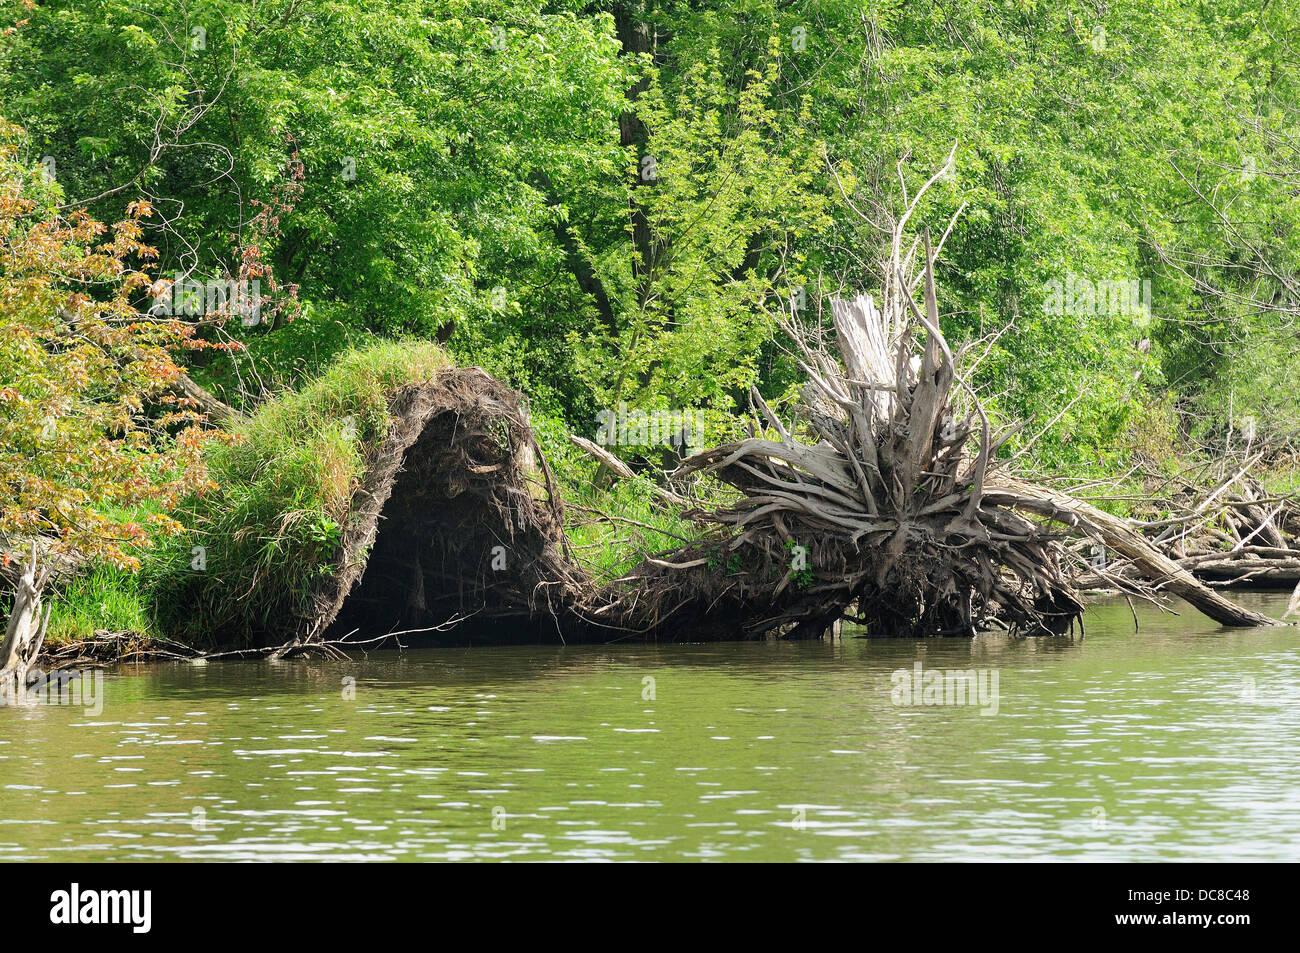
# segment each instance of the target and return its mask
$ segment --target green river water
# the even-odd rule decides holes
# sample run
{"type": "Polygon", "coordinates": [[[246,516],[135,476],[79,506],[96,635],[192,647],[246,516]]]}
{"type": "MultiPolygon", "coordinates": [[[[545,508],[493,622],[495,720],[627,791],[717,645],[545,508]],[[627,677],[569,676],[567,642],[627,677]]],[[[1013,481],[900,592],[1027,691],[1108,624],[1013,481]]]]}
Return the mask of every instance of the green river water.
{"type": "MultiPolygon", "coordinates": [[[[1187,609],[1177,616],[1138,606],[1139,629],[1123,601],[1100,603],[1088,612],[1086,638],[901,641],[844,638],[835,642],[648,646],[425,649],[342,662],[163,664],[115,669],[104,675],[100,707],[28,703],[0,708],[0,860],[303,860],[545,859],[734,860],[1300,860],[1300,629],[1223,630],[1187,609]],[[921,671],[976,670],[987,691],[972,704],[904,704],[899,687],[921,671]]],[[[1278,616],[1286,595],[1244,595],[1241,600],[1278,616]]]]}

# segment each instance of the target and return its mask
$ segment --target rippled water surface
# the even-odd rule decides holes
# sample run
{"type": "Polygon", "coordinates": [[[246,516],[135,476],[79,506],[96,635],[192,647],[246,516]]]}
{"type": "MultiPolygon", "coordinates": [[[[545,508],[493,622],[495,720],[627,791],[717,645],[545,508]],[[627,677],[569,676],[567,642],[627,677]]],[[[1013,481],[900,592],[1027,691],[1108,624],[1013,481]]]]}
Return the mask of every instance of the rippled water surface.
{"type": "MultiPolygon", "coordinates": [[[[1189,611],[1175,616],[1140,607],[1137,633],[1127,603],[1090,609],[1086,639],[1021,640],[992,635],[969,641],[869,641],[846,636],[837,643],[450,649],[377,654],[354,662],[164,664],[117,670],[106,675],[102,711],[34,704],[0,709],[0,858],[62,860],[225,859],[654,859],[659,860],[1300,859],[1300,629],[1222,630],[1189,611]],[[901,705],[901,672],[912,675],[921,670],[983,670],[984,705],[901,705]]],[[[1286,596],[1244,596],[1242,600],[1279,615],[1286,596]]]]}

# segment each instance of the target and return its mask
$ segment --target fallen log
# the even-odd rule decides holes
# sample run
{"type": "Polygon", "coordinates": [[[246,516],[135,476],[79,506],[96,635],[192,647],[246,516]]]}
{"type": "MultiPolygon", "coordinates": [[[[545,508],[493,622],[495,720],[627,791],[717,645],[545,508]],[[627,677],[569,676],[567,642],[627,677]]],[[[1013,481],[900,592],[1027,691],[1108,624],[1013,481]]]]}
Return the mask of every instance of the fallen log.
{"type": "MultiPolygon", "coordinates": [[[[631,467],[612,453],[599,445],[575,434],[569,434],[569,441],[575,446],[583,450],[594,458],[615,477],[622,479],[631,479],[636,476],[631,467]]],[[[685,497],[659,486],[651,484],[651,491],[662,500],[675,506],[687,506],[685,497]]]]}
{"type": "Polygon", "coordinates": [[[1139,573],[1162,589],[1180,597],[1211,618],[1226,626],[1248,626],[1273,624],[1273,619],[1237,605],[1199,582],[1190,571],[1172,560],[1153,546],[1123,520],[1086,503],[1048,489],[1000,475],[998,485],[985,488],[991,500],[1019,510],[1038,514],[1094,536],[1131,561],[1139,573]]]}
{"type": "MultiPolygon", "coordinates": [[[[58,538],[51,536],[41,536],[19,540],[0,535],[0,555],[21,553],[31,550],[35,551],[37,564],[54,580],[76,574],[85,568],[85,559],[79,554],[60,547],[58,538]]],[[[0,562],[0,581],[11,587],[19,586],[26,571],[28,561],[24,556],[0,562]]]]}
{"type": "Polygon", "coordinates": [[[236,409],[225,403],[193,380],[183,370],[171,385],[171,389],[179,396],[194,403],[198,410],[205,415],[210,422],[227,428],[243,417],[236,409]]]}

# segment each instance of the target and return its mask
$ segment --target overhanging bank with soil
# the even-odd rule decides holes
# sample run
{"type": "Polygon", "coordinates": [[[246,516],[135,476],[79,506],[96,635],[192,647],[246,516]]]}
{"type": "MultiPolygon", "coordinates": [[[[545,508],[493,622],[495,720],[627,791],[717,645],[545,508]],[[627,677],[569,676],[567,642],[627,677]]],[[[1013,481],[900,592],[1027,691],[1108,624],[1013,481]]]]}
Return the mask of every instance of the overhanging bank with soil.
{"type": "Polygon", "coordinates": [[[520,396],[479,369],[445,371],[433,381],[405,386],[391,398],[389,430],[353,499],[339,558],[317,593],[314,616],[304,621],[297,636],[303,641],[367,638],[398,631],[444,641],[510,641],[557,640],[565,620],[590,586],[584,574],[565,556],[562,506],[553,478],[528,424],[520,396]]]}

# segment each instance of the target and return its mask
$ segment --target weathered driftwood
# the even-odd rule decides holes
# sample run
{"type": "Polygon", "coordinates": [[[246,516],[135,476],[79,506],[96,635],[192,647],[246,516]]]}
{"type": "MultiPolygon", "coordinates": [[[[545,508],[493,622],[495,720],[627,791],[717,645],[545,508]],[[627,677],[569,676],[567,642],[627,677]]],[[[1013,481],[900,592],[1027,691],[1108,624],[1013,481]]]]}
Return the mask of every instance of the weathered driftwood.
{"type": "Polygon", "coordinates": [[[1191,572],[1154,547],[1126,522],[1087,503],[1053,491],[1001,475],[995,485],[986,488],[986,497],[995,502],[1062,522],[1101,541],[1111,549],[1131,561],[1138,575],[1156,584],[1158,588],[1178,596],[1214,620],[1229,626],[1269,625],[1274,620],[1236,604],[1199,582],[1191,572]]]}
{"type": "MultiPolygon", "coordinates": [[[[815,443],[792,433],[756,391],[752,396],[773,436],[755,436],[701,453],[685,461],[675,476],[709,474],[738,491],[738,499],[724,508],[692,515],[719,530],[714,544],[695,544],[647,565],[633,598],[659,631],[672,624],[706,630],[730,627],[731,634],[753,636],[774,631],[788,636],[817,635],[846,615],[864,624],[872,635],[969,635],[991,623],[1019,631],[1061,631],[1070,627],[1082,608],[1071,587],[1052,531],[983,496],[994,443],[988,420],[972,398],[973,414],[962,413],[955,404],[957,362],[939,327],[931,247],[924,245],[924,312],[914,302],[900,242],[895,242],[880,306],[869,296],[831,304],[839,355],[809,346],[797,327],[786,326],[812,390],[808,415],[815,443]],[[962,452],[975,432],[980,440],[978,452],[962,452]]],[[[637,621],[637,611],[626,610],[625,621],[637,621]]]]}
{"type": "Polygon", "coordinates": [[[3,642],[0,646],[0,688],[12,681],[23,681],[40,653],[53,604],[43,605],[42,595],[50,574],[48,568],[38,567],[37,553],[34,546],[16,586],[3,642]]]}
{"type": "Polygon", "coordinates": [[[1259,459],[1256,454],[1185,514],[1148,524],[1156,545],[1200,579],[1223,585],[1295,585],[1300,582],[1300,549],[1292,545],[1300,528],[1300,502],[1293,496],[1270,498],[1248,471],[1259,459]]]}
{"type": "Polygon", "coordinates": [[[57,538],[50,536],[41,536],[20,540],[0,535],[0,554],[23,554],[25,558],[12,559],[6,564],[0,562],[0,579],[7,587],[17,587],[27,568],[28,560],[24,554],[35,551],[37,564],[48,573],[51,581],[83,571],[86,562],[79,554],[62,549],[57,538]]]}

